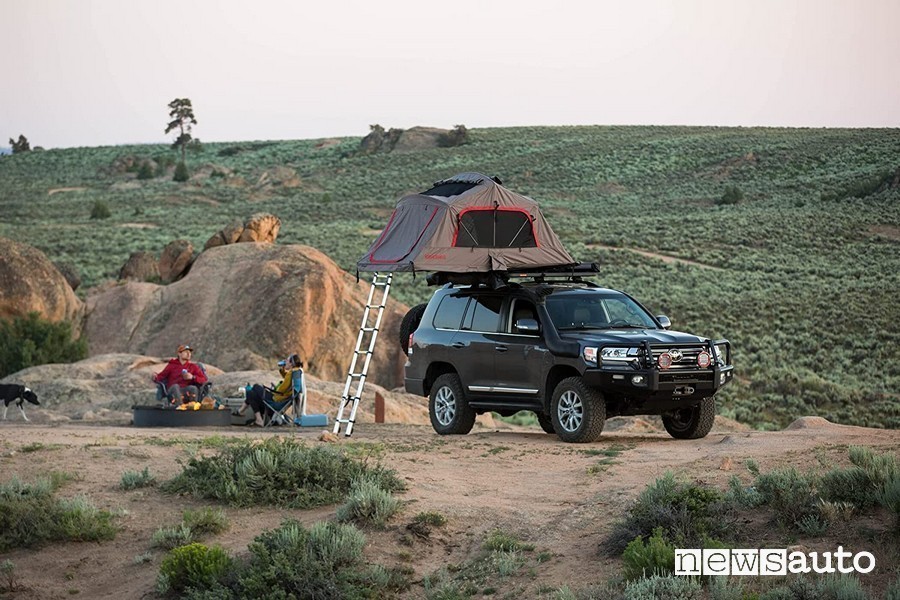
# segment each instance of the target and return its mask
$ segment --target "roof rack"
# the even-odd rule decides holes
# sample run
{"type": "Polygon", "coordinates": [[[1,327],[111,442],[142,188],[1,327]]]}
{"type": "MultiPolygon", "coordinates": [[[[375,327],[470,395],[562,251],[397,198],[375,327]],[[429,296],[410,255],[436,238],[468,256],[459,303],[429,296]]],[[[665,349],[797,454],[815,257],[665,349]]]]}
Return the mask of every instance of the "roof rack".
{"type": "Polygon", "coordinates": [[[549,280],[591,284],[591,282],[584,282],[582,278],[599,275],[600,271],[596,263],[580,263],[569,265],[562,265],[554,267],[544,267],[532,269],[522,269],[514,271],[497,271],[464,273],[434,272],[429,274],[426,278],[427,285],[443,285],[448,284],[477,286],[482,285],[495,289],[509,285],[510,280],[517,279],[528,279],[538,283],[545,282],[549,280]]]}
{"type": "Polygon", "coordinates": [[[545,281],[549,279],[570,281],[575,282],[582,282],[582,277],[599,276],[600,270],[596,263],[579,263],[571,265],[562,265],[555,267],[544,267],[536,269],[525,269],[508,272],[506,276],[510,279],[531,279],[537,282],[545,281]]]}

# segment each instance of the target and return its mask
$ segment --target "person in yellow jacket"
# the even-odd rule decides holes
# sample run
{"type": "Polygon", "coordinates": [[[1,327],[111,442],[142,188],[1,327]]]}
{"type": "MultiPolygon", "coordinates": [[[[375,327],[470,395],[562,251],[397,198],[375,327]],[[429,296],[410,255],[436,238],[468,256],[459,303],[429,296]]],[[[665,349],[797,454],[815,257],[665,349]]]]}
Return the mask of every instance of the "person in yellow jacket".
{"type": "Polygon", "coordinates": [[[272,411],[266,406],[265,401],[283,402],[291,397],[293,385],[293,376],[301,377],[303,362],[297,354],[291,354],[288,358],[278,363],[280,373],[283,380],[271,389],[256,383],[247,393],[245,403],[238,412],[242,416],[249,406],[255,414],[255,425],[263,427],[266,413],[272,411]]]}

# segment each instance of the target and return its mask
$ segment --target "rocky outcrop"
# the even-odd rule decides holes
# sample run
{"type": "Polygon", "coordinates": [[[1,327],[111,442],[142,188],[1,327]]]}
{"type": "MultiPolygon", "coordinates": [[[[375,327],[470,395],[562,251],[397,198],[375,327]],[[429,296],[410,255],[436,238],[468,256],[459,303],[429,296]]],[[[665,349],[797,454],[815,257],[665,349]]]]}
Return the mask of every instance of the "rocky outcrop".
{"type": "Polygon", "coordinates": [[[72,288],[66,279],[47,257],[39,250],[31,246],[0,237],[0,318],[9,318],[26,315],[31,312],[38,312],[42,318],[52,322],[71,321],[76,337],[80,329],[85,308],[83,303],[76,297],[72,288]]]}
{"type": "Polygon", "coordinates": [[[80,287],[82,280],[80,275],[76,267],[70,263],[64,262],[53,262],[54,265],[64,277],[74,292],[80,287]]]}
{"type": "MultiPolygon", "coordinates": [[[[37,392],[41,406],[27,406],[29,420],[36,423],[80,421],[107,424],[112,423],[127,424],[132,416],[131,407],[135,405],[155,405],[155,391],[152,376],[165,367],[163,358],[129,354],[102,354],[71,364],[42,365],[23,370],[4,380],[25,384],[37,392]]],[[[377,391],[385,400],[385,422],[390,423],[411,423],[424,425],[429,423],[427,405],[422,399],[403,393],[389,391],[375,385],[367,385],[357,415],[357,422],[374,422],[374,396],[377,391]]],[[[238,389],[248,382],[268,383],[278,380],[278,371],[271,368],[263,370],[224,372],[211,363],[204,365],[212,383],[211,393],[221,398],[236,397],[238,389]]],[[[343,388],[343,383],[322,381],[310,375],[306,377],[308,392],[308,410],[310,414],[324,413],[329,415],[329,422],[333,423],[343,388]]],[[[11,419],[19,418],[10,411],[11,419]]]]}
{"type": "Polygon", "coordinates": [[[204,245],[204,250],[219,246],[241,242],[275,242],[280,228],[281,222],[279,218],[267,213],[260,213],[252,216],[243,223],[237,219],[233,221],[211,237],[204,245]]]}
{"type": "Polygon", "coordinates": [[[193,246],[189,240],[173,240],[163,250],[158,265],[160,277],[163,283],[171,283],[182,277],[187,271],[190,266],[193,259],[193,246]]]}
{"type": "MultiPolygon", "coordinates": [[[[308,373],[324,380],[343,381],[346,375],[368,291],[367,282],[358,282],[321,252],[308,246],[239,243],[215,247],[200,254],[185,277],[167,286],[133,282],[106,288],[90,296],[85,330],[88,337],[90,355],[117,352],[171,357],[178,343],[189,343],[196,348],[195,358],[229,370],[270,369],[279,358],[296,351],[308,362],[308,373]]],[[[368,380],[390,388],[402,385],[405,357],[396,344],[400,322],[408,307],[390,301],[384,315],[368,380]]]]}
{"type": "Polygon", "coordinates": [[[152,253],[144,251],[138,251],[131,254],[126,262],[120,270],[118,279],[123,280],[146,281],[156,281],[160,279],[159,262],[152,253]]]}

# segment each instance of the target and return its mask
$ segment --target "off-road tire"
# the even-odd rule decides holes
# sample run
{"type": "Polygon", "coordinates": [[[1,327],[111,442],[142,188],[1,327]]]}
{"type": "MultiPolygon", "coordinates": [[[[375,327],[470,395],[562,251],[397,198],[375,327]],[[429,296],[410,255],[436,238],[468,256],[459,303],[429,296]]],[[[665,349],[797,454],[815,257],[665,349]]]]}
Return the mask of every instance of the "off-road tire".
{"type": "Polygon", "coordinates": [[[399,329],[399,344],[404,354],[408,353],[409,336],[417,329],[426,308],[428,304],[421,304],[411,308],[406,314],[401,321],[399,329]]]}
{"type": "Polygon", "coordinates": [[[476,413],[469,405],[465,397],[460,379],[455,373],[445,373],[437,378],[431,388],[429,399],[429,414],[431,423],[435,431],[440,435],[466,434],[470,432],[475,422],[476,413]]]}
{"type": "Polygon", "coordinates": [[[552,417],[548,414],[536,411],[537,420],[541,428],[545,433],[550,434],[556,434],[553,425],[552,417]]]}
{"type": "Polygon", "coordinates": [[[665,429],[674,439],[699,439],[706,436],[712,428],[716,412],[715,397],[703,398],[698,405],[688,408],[675,411],[661,416],[665,429]]]}
{"type": "Polygon", "coordinates": [[[582,378],[577,376],[564,379],[554,388],[551,404],[551,412],[552,424],[555,432],[562,441],[572,443],[587,443],[595,441],[600,438],[606,419],[606,410],[604,397],[599,391],[585,384],[582,378]]]}

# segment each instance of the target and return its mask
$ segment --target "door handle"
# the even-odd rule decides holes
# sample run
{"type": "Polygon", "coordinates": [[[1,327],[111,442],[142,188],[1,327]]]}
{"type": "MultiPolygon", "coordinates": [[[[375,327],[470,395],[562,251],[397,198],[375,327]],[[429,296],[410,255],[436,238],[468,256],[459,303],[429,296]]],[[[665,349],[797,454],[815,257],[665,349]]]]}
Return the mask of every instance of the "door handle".
{"type": "Polygon", "coordinates": [[[461,342],[453,342],[451,345],[451,347],[456,348],[461,348],[465,347],[465,344],[461,342]]]}
{"type": "Polygon", "coordinates": [[[499,352],[506,352],[508,349],[508,347],[504,346],[495,346],[495,350],[499,352]]]}

